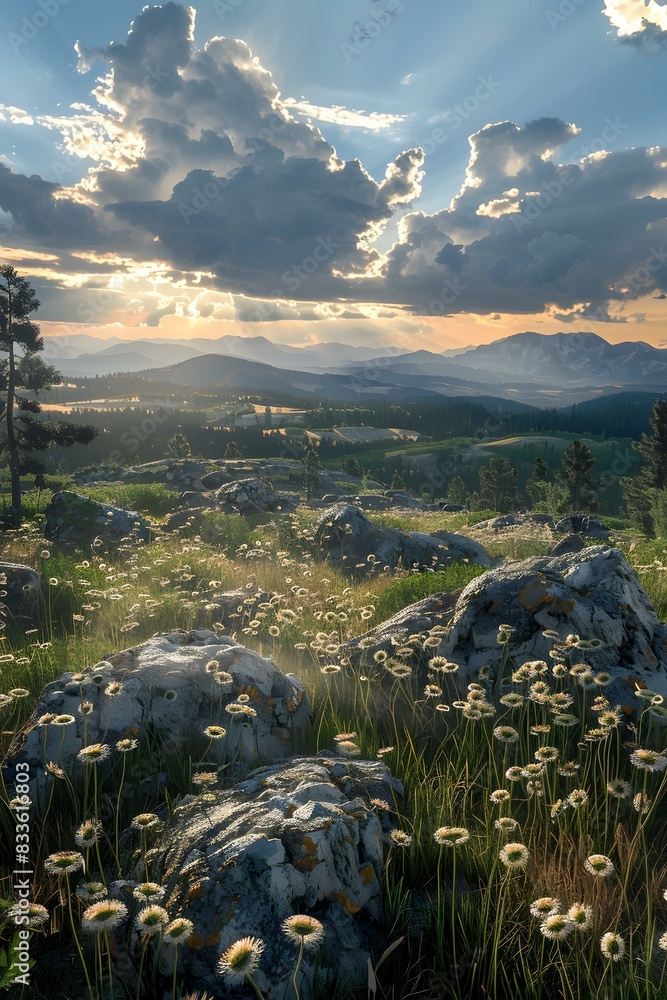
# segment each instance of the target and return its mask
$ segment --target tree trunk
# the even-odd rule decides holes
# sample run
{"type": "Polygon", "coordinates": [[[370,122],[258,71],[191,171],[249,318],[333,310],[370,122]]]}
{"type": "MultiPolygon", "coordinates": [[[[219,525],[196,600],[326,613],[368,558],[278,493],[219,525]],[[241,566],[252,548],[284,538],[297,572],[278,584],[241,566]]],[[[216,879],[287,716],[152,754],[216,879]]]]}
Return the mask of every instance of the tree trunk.
{"type": "MultiPolygon", "coordinates": [[[[6,417],[8,458],[11,480],[11,519],[14,527],[20,527],[22,518],[20,471],[19,465],[20,459],[17,444],[14,422],[15,387],[15,359],[13,342],[9,338],[8,359],[8,371],[6,409],[6,417]]],[[[8,300],[9,304],[8,319],[8,329],[11,339],[12,318],[12,310],[11,289],[8,288],[8,300]]]]}

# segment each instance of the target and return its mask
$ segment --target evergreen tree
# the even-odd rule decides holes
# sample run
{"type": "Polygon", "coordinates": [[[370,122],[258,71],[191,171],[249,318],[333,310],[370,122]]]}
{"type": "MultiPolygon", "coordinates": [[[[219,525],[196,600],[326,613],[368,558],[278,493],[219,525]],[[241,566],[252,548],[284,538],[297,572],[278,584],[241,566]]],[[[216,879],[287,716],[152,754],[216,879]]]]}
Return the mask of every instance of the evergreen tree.
{"type": "Polygon", "coordinates": [[[643,434],[637,448],[644,460],[644,471],[647,485],[651,488],[662,489],[667,488],[667,400],[659,400],[655,404],[650,423],[651,431],[650,435],[643,434]]]}
{"type": "Polygon", "coordinates": [[[549,479],[549,475],[547,466],[541,458],[537,457],[534,464],[533,470],[526,484],[526,493],[532,505],[535,506],[540,500],[544,493],[544,484],[548,483],[549,479]]]}
{"type": "Polygon", "coordinates": [[[519,499],[517,470],[513,468],[507,458],[491,458],[489,465],[480,469],[481,502],[483,506],[502,514],[508,513],[517,507],[519,499]]]}
{"type": "Polygon", "coordinates": [[[39,418],[42,409],[37,396],[61,381],[60,373],[52,366],[46,364],[38,354],[44,350],[44,342],[37,324],[29,318],[41,305],[27,279],[21,277],[12,266],[0,266],[0,351],[7,356],[0,361],[0,420],[4,426],[5,437],[0,455],[9,468],[11,483],[11,515],[13,524],[19,527],[22,517],[21,492],[21,473],[39,470],[39,463],[26,457],[33,453],[45,451],[53,444],[69,447],[78,443],[89,443],[97,433],[95,427],[63,421],[49,421],[39,418]]]}
{"type": "Polygon", "coordinates": [[[313,493],[319,481],[319,476],[317,470],[321,468],[321,461],[316,447],[309,441],[308,441],[300,458],[304,470],[303,475],[303,480],[308,501],[312,500],[313,493]]]}
{"type": "Polygon", "coordinates": [[[447,499],[455,504],[465,505],[468,500],[468,493],[464,479],[459,474],[451,479],[447,492],[447,499]]]}
{"type": "Polygon", "coordinates": [[[241,451],[237,442],[232,440],[228,442],[225,449],[224,458],[230,460],[237,459],[241,457],[241,451]]]}
{"type": "Polygon", "coordinates": [[[186,458],[190,456],[192,452],[190,444],[186,436],[182,433],[176,433],[168,440],[168,453],[177,459],[186,458]]]}
{"type": "Polygon", "coordinates": [[[591,473],[596,460],[592,451],[580,441],[576,440],[569,447],[564,450],[562,458],[562,473],[569,492],[570,508],[572,512],[581,511],[591,511],[595,506],[595,483],[591,473]]]}
{"type": "Polygon", "coordinates": [[[663,536],[667,531],[667,518],[665,499],[667,488],[667,400],[659,400],[655,403],[650,422],[650,435],[643,434],[641,439],[635,446],[644,460],[643,466],[637,475],[621,481],[622,492],[628,514],[639,528],[652,536],[663,536]]]}
{"type": "Polygon", "coordinates": [[[344,473],[358,478],[362,478],[364,474],[364,469],[358,459],[353,456],[348,455],[343,458],[341,462],[341,471],[344,473]]]}

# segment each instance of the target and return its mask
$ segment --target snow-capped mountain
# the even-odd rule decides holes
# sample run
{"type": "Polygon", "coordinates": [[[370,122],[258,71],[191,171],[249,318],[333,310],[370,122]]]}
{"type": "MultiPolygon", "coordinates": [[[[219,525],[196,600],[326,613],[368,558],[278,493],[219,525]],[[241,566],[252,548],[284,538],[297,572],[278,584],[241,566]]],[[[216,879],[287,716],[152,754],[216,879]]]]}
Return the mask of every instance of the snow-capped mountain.
{"type": "Polygon", "coordinates": [[[612,345],[598,335],[588,332],[561,333],[550,335],[526,332],[471,349],[447,360],[452,365],[460,364],[479,371],[530,376],[540,382],[551,381],[570,384],[619,385],[663,384],[667,382],[667,350],[656,348],[642,342],[626,342],[612,345]]]}

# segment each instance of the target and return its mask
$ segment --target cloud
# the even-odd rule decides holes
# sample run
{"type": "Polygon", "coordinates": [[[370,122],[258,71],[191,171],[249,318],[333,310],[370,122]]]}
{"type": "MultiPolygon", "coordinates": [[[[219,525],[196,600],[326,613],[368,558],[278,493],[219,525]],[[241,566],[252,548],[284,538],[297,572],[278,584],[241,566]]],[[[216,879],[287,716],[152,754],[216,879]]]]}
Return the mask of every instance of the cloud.
{"type": "Polygon", "coordinates": [[[605,0],[604,14],[608,17],[620,40],[634,45],[648,54],[655,54],[667,46],[667,7],[653,0],[605,0]]]}
{"type": "Polygon", "coordinates": [[[77,269],[83,285],[119,274],[133,299],[141,292],[130,284],[154,282],[145,322],[157,322],[162,315],[196,315],[231,320],[265,310],[272,320],[358,314],[371,307],[381,316],[403,310],[416,316],[569,313],[573,310],[598,310],[667,291],[667,152],[659,147],[580,155],[570,164],[560,151],[581,132],[575,125],[551,116],[521,125],[508,121],[487,125],[469,137],[470,157],[460,189],[450,205],[432,214],[404,209],[420,196],[425,154],[419,147],[399,152],[380,179],[372,176],[358,159],[342,160],[318,128],[295,117],[307,107],[337,115],[361,114],[365,128],[386,118],[283,100],[271,76],[243,40],[213,37],[202,49],[194,44],[194,10],[169,3],[145,10],[134,20],[127,41],[92,50],[79,43],[80,70],[104,63],[90,105],[75,105],[71,115],[36,117],[36,123],[60,133],[67,155],[92,161],[79,183],[18,174],[0,162],[0,207],[12,220],[0,224],[0,238],[5,245],[56,255],[64,283],[77,269]],[[398,237],[393,244],[378,239],[399,212],[398,237]]]}
{"type": "Polygon", "coordinates": [[[284,106],[291,113],[296,113],[311,119],[333,124],[347,128],[363,128],[372,131],[380,131],[389,129],[393,126],[404,121],[406,116],[402,115],[388,114],[350,110],[340,106],[325,107],[312,104],[304,99],[297,101],[291,97],[283,102],[284,106]]]}
{"type": "Polygon", "coordinates": [[[27,112],[22,109],[12,106],[0,103],[0,121],[5,122],[9,120],[12,124],[34,125],[34,118],[27,112]]]}

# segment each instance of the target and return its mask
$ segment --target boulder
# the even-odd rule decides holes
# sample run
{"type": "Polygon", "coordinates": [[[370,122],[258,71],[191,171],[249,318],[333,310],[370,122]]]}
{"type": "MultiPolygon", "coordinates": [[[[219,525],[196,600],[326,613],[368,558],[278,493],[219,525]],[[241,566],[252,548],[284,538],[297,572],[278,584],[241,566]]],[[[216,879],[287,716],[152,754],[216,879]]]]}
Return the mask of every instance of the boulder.
{"type": "Polygon", "coordinates": [[[211,495],[193,491],[188,491],[183,493],[180,499],[182,508],[187,510],[198,509],[215,509],[216,505],[215,498],[211,495]]]}
{"type": "Polygon", "coordinates": [[[0,562],[0,621],[12,622],[32,620],[36,612],[41,582],[40,574],[28,566],[6,562],[0,562]]]}
{"type": "Polygon", "coordinates": [[[187,741],[194,740],[199,753],[204,753],[208,742],[203,730],[211,724],[223,726],[228,732],[225,738],[212,743],[207,754],[215,763],[262,762],[292,753],[292,733],[310,722],[310,707],[301,683],[292,675],[283,674],[273,660],[262,657],[228,637],[208,630],[159,634],[141,645],[108,655],[103,661],[73,677],[70,671],[44,689],[27,730],[25,742],[17,760],[27,761],[38,781],[43,781],[44,740],[46,744],[46,760],[56,760],[67,770],[80,768],[76,758],[83,745],[83,718],[79,708],[82,698],[92,703],[92,710],[86,715],[86,742],[114,745],[118,740],[130,736],[141,738],[148,726],[158,732],[166,752],[182,752],[187,741]],[[74,716],[75,722],[65,727],[37,724],[40,717],[49,713],[74,716]],[[225,709],[241,694],[248,696],[249,713],[230,714],[225,709]]]}
{"type": "Polygon", "coordinates": [[[217,469],[206,474],[201,477],[201,483],[206,491],[218,489],[230,480],[229,473],[222,469],[217,469]]]}
{"type": "MultiPolygon", "coordinates": [[[[335,979],[341,992],[366,987],[369,958],[378,959],[386,945],[382,903],[383,831],[390,828],[390,812],[372,809],[371,798],[383,799],[395,811],[404,789],[381,762],[347,761],[330,753],[311,758],[298,757],[257,770],[232,789],[194,798],[179,806],[150,856],[151,877],[168,888],[164,903],[172,917],[182,916],[194,922],[195,931],[187,946],[179,951],[179,967],[191,987],[221,998],[236,996],[239,988],[227,987],[215,970],[221,953],[242,936],[260,936],[266,946],[255,979],[266,1000],[279,1000],[294,996],[289,983],[299,951],[281,933],[280,922],[297,913],[314,915],[324,926],[324,938],[318,951],[305,953],[299,983],[301,1000],[316,1000],[335,979]]],[[[174,956],[161,949],[161,969],[168,976],[174,956]]]]}
{"type": "Polygon", "coordinates": [[[476,530],[499,532],[525,528],[540,528],[552,531],[554,527],[553,519],[549,514],[529,513],[513,513],[489,519],[475,525],[476,530]]]}
{"type": "Polygon", "coordinates": [[[554,556],[580,552],[586,547],[581,535],[574,533],[566,535],[551,548],[548,554],[554,556]]]}
{"type": "Polygon", "coordinates": [[[320,550],[332,563],[353,574],[362,575],[370,570],[373,565],[422,569],[435,567],[449,562],[466,560],[486,566],[490,566],[490,559],[481,545],[466,537],[444,532],[429,535],[416,532],[406,532],[374,525],[358,507],[346,504],[341,504],[327,510],[318,518],[314,536],[320,550]]]}
{"type": "Polygon", "coordinates": [[[446,500],[444,501],[439,501],[438,504],[440,508],[443,512],[457,513],[462,512],[468,512],[468,509],[465,505],[451,502],[446,500]]]}
{"type": "Polygon", "coordinates": [[[436,652],[461,665],[460,675],[473,675],[485,664],[497,665],[502,654],[496,638],[500,624],[509,624],[514,630],[509,647],[516,663],[537,659],[548,660],[552,642],[543,636],[543,630],[555,630],[564,638],[571,634],[579,635],[582,640],[599,640],[603,645],[598,649],[582,647],[577,653],[580,661],[590,663],[594,669],[608,671],[618,680],[630,682],[616,685],[615,696],[628,698],[634,689],[634,682],[667,695],[667,626],[661,623],[635,571],[618,549],[600,545],[586,548],[578,553],[533,558],[501,565],[472,581],[463,591],[457,601],[448,636],[436,652]]]}
{"type": "Polygon", "coordinates": [[[219,505],[228,509],[234,509],[245,516],[263,512],[270,512],[288,509],[292,503],[291,499],[276,493],[271,484],[259,478],[250,478],[235,481],[221,487],[215,494],[216,501],[219,505]]]}
{"type": "Polygon", "coordinates": [[[99,540],[105,546],[115,546],[127,538],[135,542],[148,542],[151,535],[151,527],[144,517],[138,513],[95,501],[70,491],[62,491],[54,495],[46,510],[46,519],[44,531],[45,538],[54,542],[88,548],[99,540]]]}
{"type": "Polygon", "coordinates": [[[580,533],[590,537],[605,539],[609,537],[610,532],[599,519],[585,514],[573,514],[558,521],[555,526],[556,531],[564,534],[575,533],[580,533]]]}
{"type": "Polygon", "coordinates": [[[181,490],[203,491],[205,488],[202,483],[202,476],[206,475],[209,464],[208,462],[189,459],[171,461],[167,468],[165,476],[169,485],[181,490]]]}
{"type": "MultiPolygon", "coordinates": [[[[425,634],[436,627],[447,628],[451,621],[460,591],[448,593],[441,592],[431,595],[403,609],[394,616],[367,632],[342,646],[340,652],[342,656],[351,658],[353,662],[370,664],[374,662],[374,654],[380,650],[392,656],[395,651],[395,644],[400,640],[407,639],[410,635],[425,634]]],[[[423,667],[433,654],[432,650],[427,653],[421,650],[418,658],[423,667]]]]}

